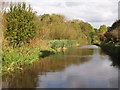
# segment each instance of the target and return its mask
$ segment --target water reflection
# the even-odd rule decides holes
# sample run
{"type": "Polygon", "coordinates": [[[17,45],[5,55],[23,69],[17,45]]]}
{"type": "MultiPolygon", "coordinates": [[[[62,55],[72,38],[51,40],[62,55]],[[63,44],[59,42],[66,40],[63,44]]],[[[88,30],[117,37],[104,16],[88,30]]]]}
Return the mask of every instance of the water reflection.
{"type": "Polygon", "coordinates": [[[118,58],[110,57],[110,59],[112,62],[111,66],[112,65],[114,67],[116,67],[120,69],[120,60],[118,58]]]}
{"type": "MultiPolygon", "coordinates": [[[[111,66],[116,67],[119,69],[120,69],[120,58],[118,56],[117,58],[115,54],[115,56],[113,55],[111,56],[109,56],[109,60],[113,61],[112,62],[111,66]]],[[[110,54],[102,50],[100,50],[100,54],[106,56],[107,53],[108,55],[110,54]],[[105,55],[105,53],[106,53],[106,54],[105,55]]]]}
{"type": "Polygon", "coordinates": [[[99,48],[83,48],[72,48],[64,52],[62,52],[56,55],[53,55],[45,58],[35,65],[27,70],[21,73],[19,73],[9,77],[7,76],[3,77],[3,87],[16,88],[58,88],[117,88],[118,86],[118,69],[111,66],[112,62],[108,59],[110,59],[108,55],[102,53],[101,49],[99,48]]]}

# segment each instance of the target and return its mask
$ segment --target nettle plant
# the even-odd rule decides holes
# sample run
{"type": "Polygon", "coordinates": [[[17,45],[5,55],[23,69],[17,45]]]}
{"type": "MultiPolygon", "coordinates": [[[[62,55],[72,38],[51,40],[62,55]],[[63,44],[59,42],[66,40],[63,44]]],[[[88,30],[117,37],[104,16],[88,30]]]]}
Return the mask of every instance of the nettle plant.
{"type": "Polygon", "coordinates": [[[15,5],[11,4],[10,7],[10,8],[8,12],[5,12],[7,23],[7,28],[5,32],[5,36],[9,42],[9,44],[13,45],[14,46],[18,46],[22,43],[27,42],[35,36],[36,31],[36,27],[34,19],[35,18],[35,14],[32,10],[29,4],[29,7],[26,7],[26,3],[19,3],[17,4],[13,4],[15,5]]]}

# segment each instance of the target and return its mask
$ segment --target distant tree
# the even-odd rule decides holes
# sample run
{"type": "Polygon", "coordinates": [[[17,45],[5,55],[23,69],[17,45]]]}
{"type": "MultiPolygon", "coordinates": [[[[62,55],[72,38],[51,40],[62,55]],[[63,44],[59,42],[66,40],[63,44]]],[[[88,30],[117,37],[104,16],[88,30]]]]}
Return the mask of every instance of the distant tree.
{"type": "Polygon", "coordinates": [[[65,17],[63,15],[53,14],[51,16],[51,21],[54,22],[64,22],[65,21],[65,17]]]}
{"type": "Polygon", "coordinates": [[[99,29],[95,28],[93,29],[96,31],[99,29]]]}
{"type": "Polygon", "coordinates": [[[37,33],[37,37],[39,37],[41,39],[53,40],[55,39],[62,40],[60,39],[74,40],[78,40],[82,42],[83,41],[84,43],[88,43],[89,40],[89,43],[93,42],[93,39],[96,33],[92,25],[86,22],[84,22],[80,20],[77,19],[73,20],[68,20],[70,21],[66,20],[66,19],[63,15],[53,14],[51,15],[47,14],[43,14],[45,15],[41,15],[40,18],[39,29],[37,33]]]}
{"type": "Polygon", "coordinates": [[[46,22],[44,23],[49,24],[51,22],[51,18],[49,14],[45,14],[41,16],[41,21],[46,22]]]}
{"type": "Polygon", "coordinates": [[[119,25],[120,27],[120,19],[116,21],[112,24],[111,29],[114,29],[118,27],[119,25]]]}
{"type": "Polygon", "coordinates": [[[10,8],[8,12],[5,12],[6,16],[6,19],[8,23],[7,30],[5,32],[5,36],[9,42],[10,44],[15,45],[13,46],[19,45],[23,42],[27,42],[35,36],[36,31],[36,27],[34,19],[35,15],[35,12],[34,14],[29,4],[29,7],[26,7],[26,3],[19,3],[14,5],[12,5],[11,3],[10,8]]]}
{"type": "Polygon", "coordinates": [[[86,22],[81,21],[79,24],[83,33],[85,34],[90,44],[91,43],[93,42],[93,38],[95,34],[95,31],[92,25],[86,22]]]}
{"type": "Polygon", "coordinates": [[[99,29],[99,32],[101,32],[105,33],[107,30],[107,26],[105,25],[101,25],[99,29]]]}
{"type": "Polygon", "coordinates": [[[109,28],[107,32],[105,34],[106,39],[107,37],[106,42],[108,42],[116,43],[120,42],[120,34],[119,36],[120,32],[119,34],[120,30],[120,20],[118,20],[114,22],[111,27],[107,27],[109,28]]]}
{"type": "Polygon", "coordinates": [[[107,28],[107,31],[110,31],[111,29],[111,27],[109,25],[107,28]]]}
{"type": "Polygon", "coordinates": [[[101,25],[98,31],[98,35],[101,42],[102,40],[102,42],[106,40],[104,39],[106,39],[104,35],[108,30],[106,25],[101,25]]]}

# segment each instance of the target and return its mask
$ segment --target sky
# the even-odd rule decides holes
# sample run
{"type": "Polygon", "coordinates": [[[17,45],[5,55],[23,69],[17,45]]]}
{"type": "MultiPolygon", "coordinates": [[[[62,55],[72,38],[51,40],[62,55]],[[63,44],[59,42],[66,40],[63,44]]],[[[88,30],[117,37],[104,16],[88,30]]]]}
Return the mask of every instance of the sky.
{"type": "MultiPolygon", "coordinates": [[[[88,22],[94,26],[95,28],[99,28],[101,24],[102,25],[104,24],[108,26],[109,26],[113,25],[111,24],[118,19],[118,3],[120,0],[21,0],[29,3],[30,3],[34,11],[37,11],[38,16],[39,15],[46,14],[50,14],[54,13],[64,15],[68,20],[77,19],[84,20],[82,21],[88,22]]],[[[14,2],[15,1],[21,1],[19,0],[10,0],[14,2]]]]}

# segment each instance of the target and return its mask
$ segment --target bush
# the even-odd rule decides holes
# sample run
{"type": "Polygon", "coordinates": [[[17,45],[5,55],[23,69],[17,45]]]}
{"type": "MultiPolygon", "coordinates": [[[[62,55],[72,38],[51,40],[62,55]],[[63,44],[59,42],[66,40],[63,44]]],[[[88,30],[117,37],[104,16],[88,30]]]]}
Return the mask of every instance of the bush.
{"type": "Polygon", "coordinates": [[[5,17],[8,23],[7,30],[5,32],[5,36],[9,42],[10,44],[15,45],[13,46],[19,45],[23,42],[28,42],[29,40],[30,39],[34,37],[35,36],[35,32],[36,26],[34,21],[35,13],[33,13],[31,8],[29,4],[29,8],[28,6],[27,8],[25,3],[20,3],[13,5],[12,3],[10,6],[10,10],[7,12],[5,12],[6,17],[5,17]]]}

